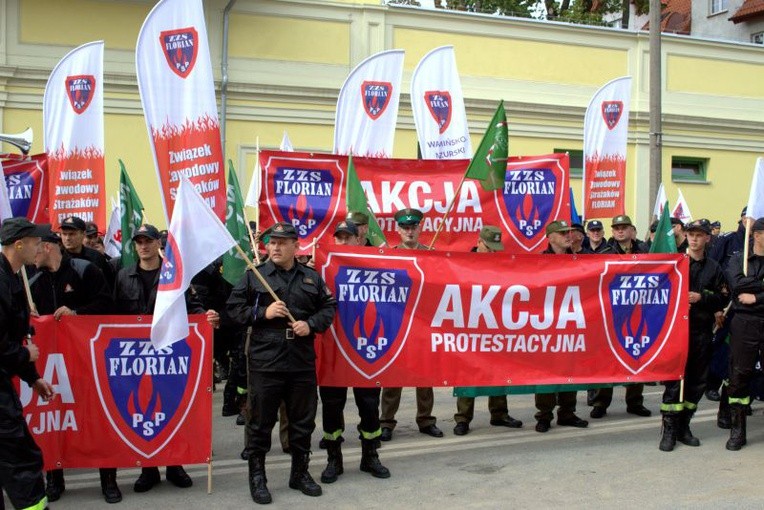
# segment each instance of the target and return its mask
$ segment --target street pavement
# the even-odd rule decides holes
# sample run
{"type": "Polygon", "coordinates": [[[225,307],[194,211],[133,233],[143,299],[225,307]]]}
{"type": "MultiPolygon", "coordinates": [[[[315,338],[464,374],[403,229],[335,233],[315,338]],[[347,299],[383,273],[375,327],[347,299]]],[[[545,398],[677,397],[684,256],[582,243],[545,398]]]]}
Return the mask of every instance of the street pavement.
{"type": "MultiPolygon", "coordinates": [[[[415,410],[413,388],[404,391],[393,440],[380,448],[381,462],[392,471],[391,479],[379,480],[359,471],[360,443],[355,432],[358,419],[351,392],[346,412],[347,431],[343,447],[345,472],[335,484],[323,484],[324,495],[313,499],[287,487],[291,459],[281,451],[276,430],[273,437],[274,448],[266,459],[268,485],[274,500],[271,508],[391,509],[428,508],[552,508],[557,509],[596,508],[641,509],[666,508],[764,508],[764,489],[760,478],[764,453],[764,416],[758,401],[748,422],[748,445],[739,452],[728,452],[724,446],[729,432],[715,427],[717,403],[702,401],[691,428],[703,443],[698,449],[679,444],[673,453],[660,452],[657,447],[660,433],[659,405],[662,386],[645,387],[645,405],[653,411],[653,417],[643,418],[626,414],[622,388],[617,388],[607,417],[597,420],[589,419],[584,392],[578,392],[578,415],[591,421],[588,429],[553,426],[547,434],[535,433],[533,395],[509,396],[510,415],[525,422],[522,430],[490,426],[486,397],[478,398],[470,433],[462,437],[453,435],[455,403],[450,387],[435,390],[435,414],[446,437],[436,439],[419,433],[414,422],[415,410]]],[[[212,494],[207,494],[207,465],[186,466],[195,483],[191,489],[178,489],[164,481],[147,494],[136,494],[131,490],[139,470],[119,469],[118,480],[124,499],[115,509],[205,509],[254,507],[247,486],[247,463],[239,458],[243,440],[243,427],[236,427],[234,418],[219,417],[223,393],[215,393],[212,494]]],[[[101,496],[97,470],[67,470],[65,494],[49,508],[86,510],[107,507],[101,496]]],[[[317,481],[325,464],[326,452],[318,449],[321,411],[319,407],[310,472],[317,481]]]]}

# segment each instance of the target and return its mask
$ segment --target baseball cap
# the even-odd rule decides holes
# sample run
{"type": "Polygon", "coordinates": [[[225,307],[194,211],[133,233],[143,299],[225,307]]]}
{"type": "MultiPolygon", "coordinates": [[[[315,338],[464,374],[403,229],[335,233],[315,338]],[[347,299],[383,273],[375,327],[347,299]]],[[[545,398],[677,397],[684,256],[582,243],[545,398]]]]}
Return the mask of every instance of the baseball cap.
{"type": "Polygon", "coordinates": [[[678,218],[674,217],[671,217],[670,220],[672,226],[675,225],[679,225],[683,227],[684,227],[684,223],[678,218]]]}
{"type": "Polygon", "coordinates": [[[394,217],[398,225],[418,225],[421,221],[423,217],[423,213],[417,209],[409,208],[408,208],[397,211],[394,217]]]}
{"type": "Polygon", "coordinates": [[[613,218],[611,225],[611,227],[619,226],[621,225],[632,226],[633,224],[629,216],[627,215],[618,215],[613,218]]]}
{"type": "Polygon", "coordinates": [[[280,222],[273,225],[270,230],[269,234],[270,238],[279,238],[294,239],[298,239],[298,236],[296,230],[292,224],[284,222],[280,222]]]}
{"type": "Polygon", "coordinates": [[[369,221],[369,217],[366,213],[358,211],[352,211],[347,215],[347,220],[351,221],[357,225],[368,225],[369,221]]]}
{"type": "Polygon", "coordinates": [[[9,218],[3,221],[0,227],[0,241],[2,245],[9,245],[18,240],[29,237],[43,237],[51,228],[50,224],[36,224],[23,217],[18,217],[14,218],[9,218]]]}
{"type": "Polygon", "coordinates": [[[711,225],[712,228],[721,228],[721,222],[717,220],[717,221],[712,222],[711,225]]]}
{"type": "Polygon", "coordinates": [[[48,228],[41,236],[42,242],[53,243],[57,244],[61,242],[61,238],[54,232],[53,232],[52,228],[48,228]]]}
{"type": "Polygon", "coordinates": [[[760,218],[759,218],[753,223],[752,230],[753,232],[760,231],[764,231],[764,217],[760,218]]]}
{"type": "Polygon", "coordinates": [[[694,231],[700,231],[706,234],[711,234],[711,223],[706,219],[700,219],[691,222],[685,225],[685,229],[687,232],[694,231]]]}
{"type": "Polygon", "coordinates": [[[649,229],[651,233],[655,233],[657,231],[657,227],[659,222],[659,220],[654,220],[651,224],[649,228],[649,229]]]}
{"type": "Polygon", "coordinates": [[[600,229],[600,230],[604,228],[602,222],[598,220],[592,220],[587,223],[587,230],[596,230],[600,229]]]}
{"type": "Polygon", "coordinates": [[[580,232],[583,234],[585,234],[584,228],[582,224],[578,223],[572,223],[571,226],[572,230],[575,230],[580,232]]]}
{"type": "Polygon", "coordinates": [[[85,221],[80,218],[76,216],[68,217],[61,222],[60,229],[72,229],[76,230],[85,231],[86,229],[86,225],[85,221]]]}
{"type": "Polygon", "coordinates": [[[346,233],[352,236],[357,236],[358,232],[356,224],[352,221],[347,220],[338,223],[335,229],[334,235],[336,236],[341,233],[346,233]]]}
{"type": "Polygon", "coordinates": [[[552,222],[547,225],[545,230],[546,236],[548,236],[553,233],[564,233],[572,230],[572,228],[568,222],[564,220],[558,220],[552,222]]]}
{"type": "Polygon", "coordinates": [[[501,240],[502,235],[501,231],[498,227],[487,225],[480,230],[479,237],[490,250],[498,251],[504,251],[504,246],[501,240]]]}
{"type": "Polygon", "coordinates": [[[159,240],[161,236],[158,230],[155,226],[148,224],[144,224],[135,232],[132,238],[133,241],[140,237],[143,237],[155,240],[159,240]]]}
{"type": "Polygon", "coordinates": [[[95,236],[99,234],[99,232],[98,225],[94,222],[86,222],[86,226],[85,231],[86,236],[95,236]]]}

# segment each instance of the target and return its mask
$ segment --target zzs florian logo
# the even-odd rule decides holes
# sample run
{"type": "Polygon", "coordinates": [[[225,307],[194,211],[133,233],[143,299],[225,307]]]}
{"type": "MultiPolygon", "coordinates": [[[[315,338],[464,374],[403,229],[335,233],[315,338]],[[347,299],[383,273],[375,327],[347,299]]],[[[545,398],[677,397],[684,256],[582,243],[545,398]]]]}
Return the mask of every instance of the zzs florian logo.
{"type": "Polygon", "coordinates": [[[405,345],[421,295],[424,277],[415,257],[405,257],[344,254],[339,255],[331,253],[328,257],[324,269],[324,278],[333,290],[338,303],[337,317],[331,329],[335,342],[348,363],[361,375],[367,379],[372,379],[386,370],[395,360],[405,345]],[[363,260],[384,259],[388,268],[382,269],[364,267],[363,260]],[[353,259],[358,259],[358,265],[354,264],[353,259]]]}
{"type": "Polygon", "coordinates": [[[620,363],[633,374],[637,374],[655,360],[667,342],[677,319],[680,304],[679,295],[685,287],[682,275],[677,266],[677,262],[657,261],[640,261],[638,262],[605,262],[605,270],[600,277],[599,293],[604,323],[604,328],[611,350],[620,363]],[[628,272],[621,269],[626,266],[630,267],[628,272]]]}

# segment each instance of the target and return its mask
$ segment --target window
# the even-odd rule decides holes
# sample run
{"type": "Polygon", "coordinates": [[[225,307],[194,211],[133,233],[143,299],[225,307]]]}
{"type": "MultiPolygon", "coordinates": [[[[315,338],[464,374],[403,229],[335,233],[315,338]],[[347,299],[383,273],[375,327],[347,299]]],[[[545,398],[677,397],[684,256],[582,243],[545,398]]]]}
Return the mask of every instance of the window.
{"type": "Polygon", "coordinates": [[[710,0],[710,15],[718,14],[719,13],[728,11],[728,0],[710,0]]]}
{"type": "Polygon", "coordinates": [[[672,158],[671,177],[673,182],[707,183],[707,173],[708,159],[674,156],[672,158]]]}
{"type": "Polygon", "coordinates": [[[555,148],[553,153],[568,153],[569,157],[569,162],[570,178],[582,178],[583,172],[583,150],[561,149],[555,148]]]}
{"type": "Polygon", "coordinates": [[[751,35],[751,42],[755,44],[760,44],[764,45],[764,32],[758,32],[760,33],[755,33],[751,35]]]}

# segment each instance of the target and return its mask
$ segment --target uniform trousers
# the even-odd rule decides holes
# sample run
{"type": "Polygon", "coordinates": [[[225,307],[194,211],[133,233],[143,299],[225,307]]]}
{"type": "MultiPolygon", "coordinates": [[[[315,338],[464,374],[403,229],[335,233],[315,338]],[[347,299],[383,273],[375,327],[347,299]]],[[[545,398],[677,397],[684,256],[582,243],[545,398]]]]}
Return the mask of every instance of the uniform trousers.
{"type": "Polygon", "coordinates": [[[764,349],[764,318],[748,314],[737,312],[732,320],[731,326],[730,351],[731,365],[730,382],[728,387],[729,403],[733,404],[750,405],[750,394],[749,383],[753,377],[755,365],[764,349]]]}
{"type": "MultiPolygon", "coordinates": [[[[474,416],[474,408],[475,398],[469,397],[457,397],[457,412],[454,416],[455,423],[470,423],[474,416]]],[[[506,395],[488,396],[488,407],[492,421],[495,420],[504,420],[508,418],[508,408],[506,395]]]]}
{"type": "MultiPolygon", "coordinates": [[[[320,386],[319,391],[322,403],[322,421],[325,439],[337,440],[344,430],[344,409],[346,404],[348,387],[332,387],[320,386]]],[[[364,439],[373,439],[379,436],[381,432],[379,416],[380,388],[353,388],[354,399],[361,419],[359,429],[364,439]]]]}
{"type": "MultiPolygon", "coordinates": [[[[394,429],[397,423],[395,416],[399,408],[402,391],[402,388],[383,388],[381,395],[381,410],[380,419],[381,427],[385,428],[394,429]]],[[[436,419],[432,414],[434,403],[434,398],[433,389],[431,388],[416,388],[416,397],[417,409],[416,422],[420,429],[432,425],[436,424],[436,419]]]]}
{"type": "Polygon", "coordinates": [[[534,417],[538,421],[551,421],[553,418],[553,413],[555,405],[559,406],[557,413],[557,418],[564,421],[575,418],[575,414],[577,399],[577,392],[539,393],[535,394],[535,404],[538,410],[534,417]]]}
{"type": "Polygon", "coordinates": [[[33,508],[41,510],[46,507],[47,502],[43,472],[43,459],[42,452],[36,444],[25,422],[23,426],[24,437],[0,438],[0,508],[4,508],[2,489],[6,492],[11,503],[16,509],[33,508]]]}
{"type": "Polygon", "coordinates": [[[662,399],[661,412],[680,412],[686,410],[694,412],[706,389],[712,350],[713,335],[710,330],[697,332],[690,331],[689,351],[685,371],[684,400],[680,402],[680,381],[670,381],[665,383],[665,388],[662,399]]]}

